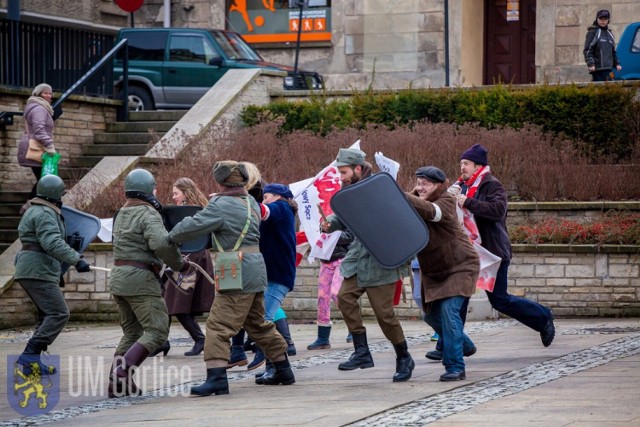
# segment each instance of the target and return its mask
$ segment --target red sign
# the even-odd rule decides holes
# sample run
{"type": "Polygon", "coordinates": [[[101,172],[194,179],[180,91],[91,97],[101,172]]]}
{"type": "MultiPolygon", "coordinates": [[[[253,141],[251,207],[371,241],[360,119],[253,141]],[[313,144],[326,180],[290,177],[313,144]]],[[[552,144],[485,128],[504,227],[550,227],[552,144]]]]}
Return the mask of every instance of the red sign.
{"type": "Polygon", "coordinates": [[[142,5],[144,0],[115,0],[115,3],[122,9],[127,12],[133,12],[139,9],[142,5]]]}

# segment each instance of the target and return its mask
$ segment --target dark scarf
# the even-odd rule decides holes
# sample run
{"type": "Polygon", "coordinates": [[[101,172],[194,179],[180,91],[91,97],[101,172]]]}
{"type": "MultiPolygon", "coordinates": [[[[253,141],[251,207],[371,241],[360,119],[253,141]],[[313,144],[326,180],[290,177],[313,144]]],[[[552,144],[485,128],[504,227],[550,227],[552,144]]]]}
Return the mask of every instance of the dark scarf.
{"type": "MultiPolygon", "coordinates": [[[[162,204],[158,201],[156,197],[151,194],[144,193],[137,191],[127,191],[125,194],[128,199],[136,199],[146,203],[150,205],[154,208],[159,212],[163,211],[162,210],[162,204]]],[[[140,205],[135,203],[130,203],[133,201],[128,200],[124,207],[140,205]]]]}

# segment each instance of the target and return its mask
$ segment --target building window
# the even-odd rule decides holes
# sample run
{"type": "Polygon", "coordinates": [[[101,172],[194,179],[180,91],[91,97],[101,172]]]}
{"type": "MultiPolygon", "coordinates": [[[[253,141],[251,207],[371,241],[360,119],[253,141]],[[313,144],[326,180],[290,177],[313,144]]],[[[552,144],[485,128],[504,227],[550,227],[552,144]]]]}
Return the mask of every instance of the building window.
{"type": "Polygon", "coordinates": [[[300,8],[297,0],[228,0],[226,7],[227,29],[240,33],[247,42],[254,44],[292,43],[296,41],[300,24],[301,28],[300,38],[301,42],[331,42],[331,0],[305,0],[301,23],[300,19],[300,8]]]}

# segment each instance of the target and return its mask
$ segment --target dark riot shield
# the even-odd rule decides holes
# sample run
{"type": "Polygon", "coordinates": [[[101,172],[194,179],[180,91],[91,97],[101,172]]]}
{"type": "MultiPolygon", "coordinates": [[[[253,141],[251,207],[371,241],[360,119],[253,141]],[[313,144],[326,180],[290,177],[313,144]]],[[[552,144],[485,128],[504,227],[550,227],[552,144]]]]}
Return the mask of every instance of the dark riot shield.
{"type": "Polygon", "coordinates": [[[427,226],[407,200],[404,194],[395,181],[388,173],[379,173],[341,190],[331,197],[330,205],[334,212],[343,223],[352,231],[380,265],[389,269],[396,268],[406,263],[428,244],[429,234],[427,226]]]}
{"type": "MultiPolygon", "coordinates": [[[[101,226],[100,220],[95,216],[75,209],[68,206],[63,205],[61,209],[64,220],[66,234],[65,238],[67,243],[75,250],[80,253],[83,253],[89,245],[95,238],[100,230],[101,226]]],[[[61,267],[62,269],[62,274],[66,273],[70,266],[64,262],[61,267]]]]}
{"type": "MultiPolygon", "coordinates": [[[[170,231],[184,218],[193,216],[203,208],[196,206],[167,206],[162,209],[161,215],[162,214],[166,229],[170,231]]],[[[196,239],[185,242],[180,246],[180,253],[195,253],[212,247],[211,235],[207,234],[196,239]]]]}

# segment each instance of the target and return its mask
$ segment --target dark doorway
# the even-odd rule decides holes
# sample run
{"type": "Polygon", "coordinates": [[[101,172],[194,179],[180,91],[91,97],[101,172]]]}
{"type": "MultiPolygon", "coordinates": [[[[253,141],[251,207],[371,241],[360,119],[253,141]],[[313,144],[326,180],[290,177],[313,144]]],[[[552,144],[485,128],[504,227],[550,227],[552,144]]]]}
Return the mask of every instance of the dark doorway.
{"type": "Polygon", "coordinates": [[[500,82],[518,84],[535,83],[535,42],[536,20],[536,0],[519,0],[519,19],[514,21],[507,21],[507,0],[485,0],[485,50],[484,85],[490,85],[500,82]]]}

